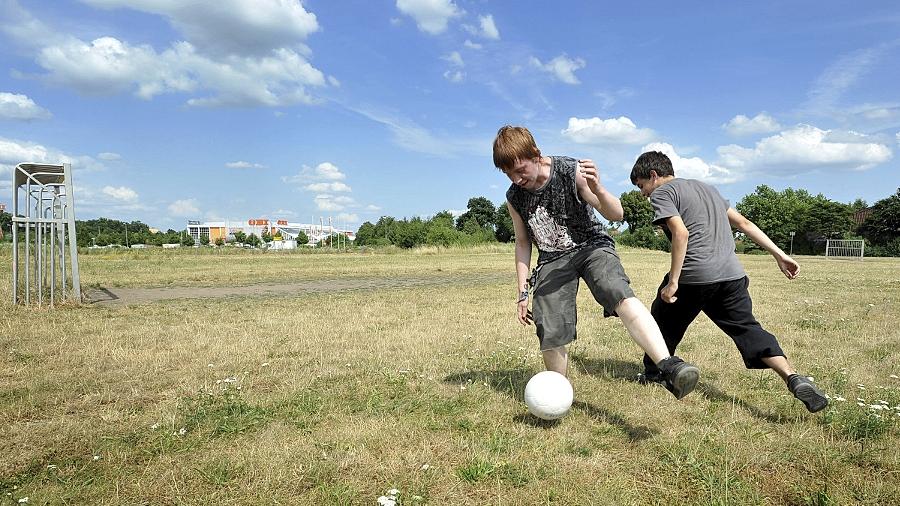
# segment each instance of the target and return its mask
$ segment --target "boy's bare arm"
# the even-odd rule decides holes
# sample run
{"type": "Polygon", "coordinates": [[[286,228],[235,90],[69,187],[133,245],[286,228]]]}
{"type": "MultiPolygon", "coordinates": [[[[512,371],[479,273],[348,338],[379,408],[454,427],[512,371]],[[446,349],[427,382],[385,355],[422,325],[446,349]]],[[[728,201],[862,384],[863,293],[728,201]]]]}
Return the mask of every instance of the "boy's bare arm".
{"type": "Polygon", "coordinates": [[[620,200],[604,188],[600,182],[599,172],[594,162],[589,159],[582,159],[578,161],[578,170],[576,170],[576,184],[580,197],[600,212],[603,217],[611,221],[621,221],[624,215],[623,209],[620,200]]]}
{"type": "Polygon", "coordinates": [[[756,225],[733,208],[728,208],[727,215],[731,226],[739,230],[774,257],[780,269],[788,279],[794,279],[799,273],[799,264],[795,261],[782,250],[756,225]]]}
{"type": "Polygon", "coordinates": [[[661,290],[660,295],[661,299],[667,303],[671,303],[677,300],[676,294],[681,272],[683,267],[689,235],[689,233],[681,217],[679,216],[672,216],[666,219],[666,225],[671,234],[671,259],[668,284],[661,290]]]}
{"type": "MultiPolygon", "coordinates": [[[[525,224],[521,217],[508,201],[507,206],[513,225],[515,237],[515,261],[517,284],[517,294],[528,291],[528,286],[527,281],[529,272],[532,247],[525,224]]],[[[530,319],[528,315],[528,299],[517,301],[517,315],[518,321],[524,325],[530,324],[530,319]]]]}

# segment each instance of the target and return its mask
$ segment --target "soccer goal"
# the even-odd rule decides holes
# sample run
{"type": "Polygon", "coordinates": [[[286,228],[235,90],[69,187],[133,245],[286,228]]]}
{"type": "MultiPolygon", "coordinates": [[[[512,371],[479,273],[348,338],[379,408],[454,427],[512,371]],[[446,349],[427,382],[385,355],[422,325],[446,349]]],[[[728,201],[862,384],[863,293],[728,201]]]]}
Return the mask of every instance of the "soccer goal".
{"type": "Polygon", "coordinates": [[[826,242],[826,257],[863,259],[864,255],[864,240],[860,239],[855,239],[851,240],[845,239],[840,240],[834,239],[828,239],[826,242]]]}

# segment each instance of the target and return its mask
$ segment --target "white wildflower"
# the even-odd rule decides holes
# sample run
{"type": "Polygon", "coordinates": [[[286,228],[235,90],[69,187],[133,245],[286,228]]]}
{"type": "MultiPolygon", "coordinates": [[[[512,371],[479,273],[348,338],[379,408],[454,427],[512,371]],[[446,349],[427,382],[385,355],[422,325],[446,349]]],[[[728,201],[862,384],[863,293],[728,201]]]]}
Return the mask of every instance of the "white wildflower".
{"type": "Polygon", "coordinates": [[[208,365],[209,368],[213,368],[214,366],[214,364],[210,363],[208,365]]]}
{"type": "Polygon", "coordinates": [[[269,362],[265,362],[261,364],[261,367],[267,367],[271,364],[269,362]]]}
{"type": "Polygon", "coordinates": [[[179,429],[178,433],[180,436],[184,436],[186,433],[186,429],[185,427],[181,427],[183,428],[179,429]]]}
{"type": "Polygon", "coordinates": [[[397,502],[393,499],[391,499],[386,496],[380,496],[377,501],[378,501],[379,505],[384,506],[395,506],[397,502]]]}
{"type": "Polygon", "coordinates": [[[157,423],[152,424],[150,428],[153,430],[159,429],[160,425],[157,421],[157,423]]]}
{"type": "Polygon", "coordinates": [[[99,455],[94,455],[93,458],[94,461],[97,461],[101,459],[101,456],[99,455]]]}
{"type": "Polygon", "coordinates": [[[28,502],[30,497],[26,496],[19,499],[18,498],[18,503],[21,504],[29,503],[28,502]]]}
{"type": "Polygon", "coordinates": [[[900,377],[897,376],[899,375],[893,374],[892,374],[888,377],[895,379],[900,379],[900,377]]]}
{"type": "Polygon", "coordinates": [[[865,406],[867,405],[863,402],[857,402],[857,405],[861,407],[865,406]]]}
{"type": "Polygon", "coordinates": [[[397,496],[400,492],[398,489],[394,488],[393,488],[387,491],[388,496],[389,495],[392,496],[397,496]]]}
{"type": "Polygon", "coordinates": [[[431,466],[430,465],[426,463],[427,464],[423,464],[420,469],[422,470],[426,470],[430,469],[431,466]]]}
{"type": "Polygon", "coordinates": [[[835,399],[837,401],[846,401],[846,399],[844,397],[840,396],[836,396],[835,399]]]}
{"type": "Polygon", "coordinates": [[[57,469],[57,465],[51,464],[47,466],[47,468],[53,470],[57,469]]]}

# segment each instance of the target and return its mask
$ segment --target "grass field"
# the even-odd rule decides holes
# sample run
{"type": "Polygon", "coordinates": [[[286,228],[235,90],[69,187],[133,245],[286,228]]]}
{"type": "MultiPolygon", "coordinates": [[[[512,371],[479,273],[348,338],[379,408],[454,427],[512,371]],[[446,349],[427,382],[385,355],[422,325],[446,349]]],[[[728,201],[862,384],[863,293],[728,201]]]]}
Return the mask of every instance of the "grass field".
{"type": "MultiPolygon", "coordinates": [[[[679,354],[702,367],[701,387],[680,402],[663,389],[633,383],[641,355],[616,319],[605,319],[585,288],[579,296],[579,338],[571,353],[576,402],[571,413],[556,424],[528,417],[521,397],[526,380],[542,368],[534,332],[515,323],[513,256],[511,246],[464,249],[314,254],[210,250],[149,250],[82,254],[82,284],[97,287],[219,286],[358,277],[385,278],[384,288],[304,294],[175,300],[120,307],[89,305],[44,309],[11,306],[10,249],[0,250],[0,504],[90,504],[377,504],[380,496],[393,496],[397,504],[899,504],[900,492],[900,259],[845,261],[801,257],[801,278],[787,282],[769,256],[744,256],[757,316],[780,340],[791,361],[829,392],[833,406],[810,415],[771,371],[746,371],[731,342],[703,316],[692,326],[679,354]],[[427,286],[391,287],[394,280],[429,277],[452,279],[427,286]]],[[[622,249],[621,257],[640,299],[649,302],[668,264],[666,253],[622,249]]]]}

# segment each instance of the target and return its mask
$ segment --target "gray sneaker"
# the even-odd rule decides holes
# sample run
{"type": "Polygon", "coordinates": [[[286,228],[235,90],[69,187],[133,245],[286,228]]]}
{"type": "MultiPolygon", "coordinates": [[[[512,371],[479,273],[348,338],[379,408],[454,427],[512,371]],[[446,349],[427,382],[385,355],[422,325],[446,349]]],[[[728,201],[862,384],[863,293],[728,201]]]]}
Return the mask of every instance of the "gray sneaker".
{"type": "Polygon", "coordinates": [[[820,411],[828,406],[829,402],[824,393],[820,391],[810,379],[804,376],[797,374],[793,374],[788,379],[787,385],[790,391],[795,397],[803,402],[808,411],[814,413],[820,411]]]}
{"type": "Polygon", "coordinates": [[[665,378],[665,386],[676,398],[680,400],[694,390],[699,379],[700,370],[697,367],[689,363],[685,362],[677,356],[671,356],[661,361],[657,365],[665,378]]]}

